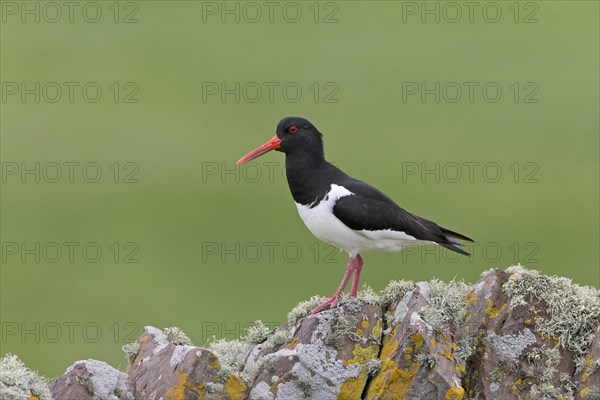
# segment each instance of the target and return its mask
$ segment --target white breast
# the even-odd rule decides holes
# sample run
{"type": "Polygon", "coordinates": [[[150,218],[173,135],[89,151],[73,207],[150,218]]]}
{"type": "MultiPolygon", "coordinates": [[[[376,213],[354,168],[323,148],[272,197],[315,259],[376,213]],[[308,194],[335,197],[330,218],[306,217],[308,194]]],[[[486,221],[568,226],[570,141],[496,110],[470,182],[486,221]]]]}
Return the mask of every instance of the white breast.
{"type": "Polygon", "coordinates": [[[408,246],[432,243],[418,240],[414,237],[401,232],[390,230],[382,230],[374,231],[364,230],[356,231],[348,227],[333,214],[333,207],[339,198],[355,195],[343,186],[332,184],[331,189],[318,205],[313,208],[308,205],[303,205],[296,203],[300,216],[307,227],[318,239],[335,246],[349,253],[352,257],[363,251],[399,251],[408,246]]]}

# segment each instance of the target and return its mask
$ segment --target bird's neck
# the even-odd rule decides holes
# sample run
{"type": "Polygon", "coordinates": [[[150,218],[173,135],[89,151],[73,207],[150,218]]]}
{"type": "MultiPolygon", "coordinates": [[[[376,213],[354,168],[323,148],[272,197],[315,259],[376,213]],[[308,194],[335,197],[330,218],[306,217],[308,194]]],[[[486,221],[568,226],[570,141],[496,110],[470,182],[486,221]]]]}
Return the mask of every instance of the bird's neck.
{"type": "Polygon", "coordinates": [[[339,170],[331,164],[326,161],[323,154],[315,152],[302,154],[290,153],[286,154],[286,174],[289,187],[295,202],[299,204],[307,205],[319,202],[330,189],[332,182],[339,170]]]}

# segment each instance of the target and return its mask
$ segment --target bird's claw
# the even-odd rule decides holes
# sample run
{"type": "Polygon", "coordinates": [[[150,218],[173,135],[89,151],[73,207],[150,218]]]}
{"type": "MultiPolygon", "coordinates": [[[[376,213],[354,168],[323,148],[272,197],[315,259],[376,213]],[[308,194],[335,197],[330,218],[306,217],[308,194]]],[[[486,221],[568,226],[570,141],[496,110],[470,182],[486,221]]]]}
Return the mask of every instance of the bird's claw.
{"type": "Polygon", "coordinates": [[[336,308],[338,304],[340,297],[340,295],[334,295],[326,300],[314,309],[312,310],[310,314],[313,315],[320,312],[328,307],[331,309],[336,308]]]}

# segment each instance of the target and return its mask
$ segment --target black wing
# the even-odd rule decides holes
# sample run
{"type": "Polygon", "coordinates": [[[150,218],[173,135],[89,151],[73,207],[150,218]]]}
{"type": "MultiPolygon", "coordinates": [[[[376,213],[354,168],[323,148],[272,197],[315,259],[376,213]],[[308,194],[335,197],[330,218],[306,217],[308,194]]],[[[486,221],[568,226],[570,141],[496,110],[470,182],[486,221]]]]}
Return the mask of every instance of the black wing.
{"type": "Polygon", "coordinates": [[[460,254],[468,255],[470,254],[455,246],[463,244],[452,238],[470,241],[474,241],[467,237],[439,226],[435,222],[416,216],[398,206],[394,201],[377,189],[363,182],[354,179],[340,184],[355,195],[339,198],[333,208],[334,215],[347,226],[354,230],[385,230],[389,229],[403,232],[420,240],[431,241],[460,254]]]}

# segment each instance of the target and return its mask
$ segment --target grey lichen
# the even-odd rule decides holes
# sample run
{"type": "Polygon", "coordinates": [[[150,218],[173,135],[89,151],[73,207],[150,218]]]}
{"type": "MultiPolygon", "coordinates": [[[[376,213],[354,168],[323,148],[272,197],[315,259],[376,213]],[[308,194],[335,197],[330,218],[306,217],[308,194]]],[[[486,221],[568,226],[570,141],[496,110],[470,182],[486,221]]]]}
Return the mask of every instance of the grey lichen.
{"type": "Polygon", "coordinates": [[[573,380],[570,374],[563,372],[559,375],[560,384],[563,389],[564,393],[563,397],[567,400],[575,400],[575,394],[577,390],[577,386],[573,380]]]}
{"type": "Polygon", "coordinates": [[[240,340],[232,340],[221,339],[213,341],[209,345],[209,350],[216,354],[220,362],[222,367],[231,372],[240,372],[244,366],[243,360],[239,359],[242,352],[247,348],[248,344],[240,340]]]}
{"type": "Polygon", "coordinates": [[[164,334],[165,334],[168,341],[175,345],[182,346],[189,345],[187,346],[192,346],[193,344],[189,338],[180,328],[176,327],[168,327],[163,330],[164,334]]]}
{"type": "Polygon", "coordinates": [[[292,325],[296,324],[300,319],[306,316],[315,308],[324,301],[327,299],[323,296],[315,295],[308,300],[299,302],[288,314],[288,324],[292,325]]]}
{"type": "Polygon", "coordinates": [[[94,389],[94,385],[89,375],[79,375],[75,377],[80,386],[82,386],[88,395],[93,396],[95,395],[94,389]]]}
{"type": "Polygon", "coordinates": [[[357,298],[363,301],[367,304],[381,304],[382,300],[381,293],[375,292],[370,286],[364,285],[362,289],[358,291],[357,298]]]}
{"type": "Polygon", "coordinates": [[[324,341],[325,344],[334,348],[339,349],[346,341],[350,336],[352,330],[356,324],[356,320],[352,317],[344,315],[343,311],[336,311],[330,323],[330,331],[324,341]]]}
{"type": "Polygon", "coordinates": [[[591,287],[576,285],[569,278],[541,275],[539,271],[528,270],[519,265],[506,269],[510,276],[509,280],[504,284],[503,290],[511,298],[510,307],[524,306],[529,308],[534,314],[538,311],[535,307],[535,302],[529,302],[525,299],[530,295],[545,302],[551,318],[546,318],[539,316],[535,319],[536,328],[542,336],[547,337],[557,338],[563,347],[574,352],[578,355],[583,355],[588,349],[593,339],[594,331],[597,319],[600,314],[600,303],[597,290],[591,287]]]}
{"type": "Polygon", "coordinates": [[[313,391],[312,385],[311,385],[309,381],[306,381],[300,378],[300,377],[293,373],[289,373],[287,376],[287,380],[294,383],[298,388],[303,398],[310,398],[313,391]]]}
{"type": "Polygon", "coordinates": [[[141,348],[140,343],[136,341],[136,342],[129,343],[122,346],[122,349],[128,361],[128,362],[132,362],[138,354],[141,348]]]}
{"type": "Polygon", "coordinates": [[[114,399],[117,393],[128,393],[127,383],[127,375],[117,370],[106,363],[96,360],[90,359],[88,360],[76,362],[73,366],[69,367],[66,372],[67,374],[78,366],[83,366],[87,372],[77,374],[76,378],[81,386],[85,389],[87,393],[99,399],[114,399]]]}
{"type": "Polygon", "coordinates": [[[600,400],[600,386],[592,386],[589,391],[585,392],[582,396],[583,399],[588,400],[600,400]]]}
{"type": "Polygon", "coordinates": [[[273,333],[268,336],[264,343],[264,347],[271,348],[283,345],[289,342],[292,338],[292,333],[290,330],[283,328],[277,328],[273,333]]]}
{"type": "Polygon", "coordinates": [[[401,280],[399,281],[392,281],[382,290],[381,295],[381,300],[382,306],[387,307],[403,298],[406,293],[414,288],[414,282],[410,281],[401,280]]]}
{"type": "Polygon", "coordinates": [[[416,354],[415,358],[415,362],[419,364],[420,366],[432,369],[436,366],[438,361],[438,357],[439,357],[437,353],[431,353],[421,348],[421,350],[416,354]]]}
{"type": "Polygon", "coordinates": [[[490,375],[490,381],[499,383],[504,380],[508,375],[514,375],[518,372],[519,368],[519,361],[509,358],[500,358],[497,363],[497,366],[492,371],[490,375]]]}
{"type": "Polygon", "coordinates": [[[252,325],[248,327],[246,335],[244,339],[247,343],[254,344],[258,344],[264,342],[268,338],[271,333],[271,329],[260,320],[256,320],[252,325]]]}
{"type": "Polygon", "coordinates": [[[381,369],[382,365],[382,361],[378,358],[374,358],[366,362],[365,366],[368,376],[372,377],[376,375],[381,369]]]}
{"type": "Polygon", "coordinates": [[[457,343],[457,348],[454,352],[453,355],[456,360],[460,362],[466,362],[475,352],[475,347],[474,338],[460,338],[457,343]]]}
{"type": "Polygon", "coordinates": [[[540,382],[548,383],[551,382],[557,372],[557,367],[561,359],[560,353],[557,348],[535,347],[526,353],[526,358],[529,365],[525,370],[526,374],[540,382]]]}
{"type": "Polygon", "coordinates": [[[451,281],[446,283],[437,279],[433,279],[428,283],[429,289],[429,299],[430,307],[426,308],[423,313],[423,320],[432,326],[435,331],[442,332],[447,331],[450,323],[458,326],[462,324],[465,318],[466,312],[465,306],[466,304],[466,297],[471,288],[463,282],[451,281]]]}
{"type": "Polygon", "coordinates": [[[29,399],[33,396],[41,400],[52,400],[48,385],[48,380],[27,368],[21,360],[16,355],[6,354],[0,361],[0,397],[4,400],[16,400],[29,399]]]}
{"type": "Polygon", "coordinates": [[[488,335],[488,340],[496,352],[501,355],[515,359],[519,358],[523,351],[529,346],[536,343],[536,337],[527,327],[522,332],[511,335],[510,334],[504,335],[497,335],[494,331],[488,335]]]}

